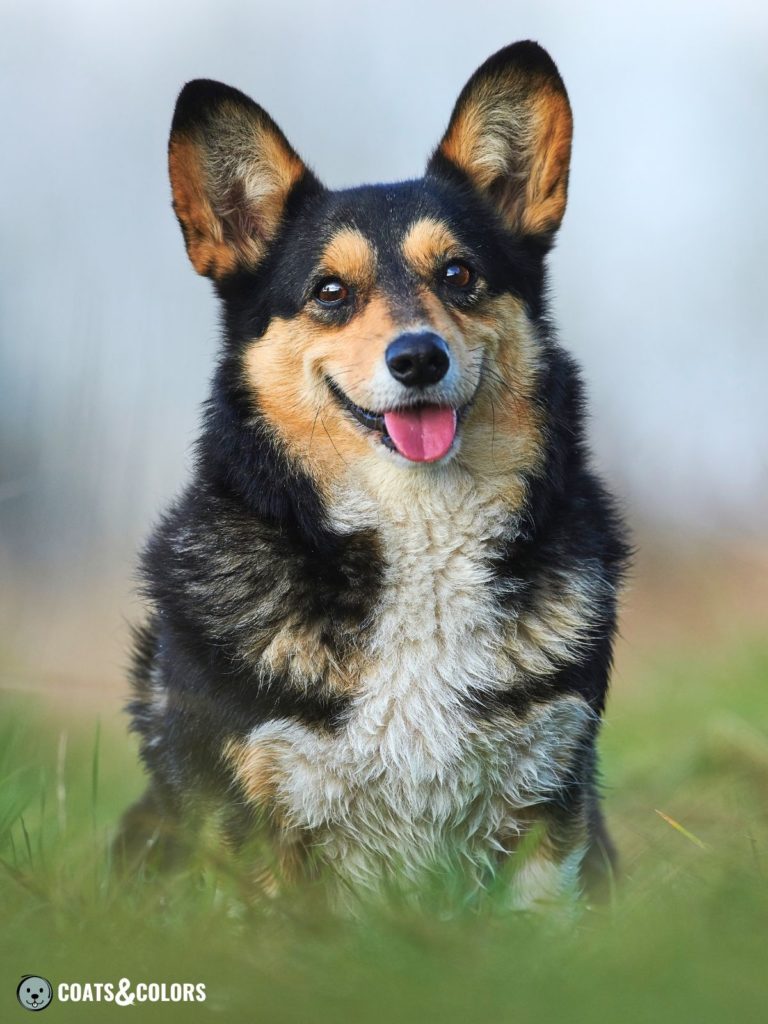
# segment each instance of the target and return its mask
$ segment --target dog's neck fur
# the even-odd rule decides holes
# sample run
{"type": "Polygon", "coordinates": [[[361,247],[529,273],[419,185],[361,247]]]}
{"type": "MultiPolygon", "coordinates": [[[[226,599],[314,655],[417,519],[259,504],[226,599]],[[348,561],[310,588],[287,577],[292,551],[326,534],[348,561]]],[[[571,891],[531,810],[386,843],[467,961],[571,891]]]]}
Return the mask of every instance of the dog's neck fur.
{"type": "MultiPolygon", "coordinates": [[[[579,595],[566,589],[548,594],[525,622],[519,622],[495,600],[492,558],[514,537],[518,515],[510,512],[506,489],[478,482],[455,462],[430,476],[386,465],[378,475],[348,480],[328,504],[329,522],[340,534],[375,529],[381,538],[386,564],[374,622],[364,641],[363,669],[352,693],[350,711],[339,732],[331,736],[288,720],[274,720],[254,729],[246,749],[269,758],[280,812],[297,831],[315,830],[343,878],[376,887],[385,864],[414,876],[454,851],[479,886],[490,869],[493,856],[515,843],[526,830],[526,808],[551,799],[568,780],[572,761],[591,726],[593,715],[586,703],[571,696],[531,710],[524,718],[502,713],[490,729],[476,720],[470,710],[474,695],[496,693],[518,683],[531,668],[525,658],[538,613],[543,624],[556,605],[576,602],[579,595]]],[[[545,864],[542,879],[525,883],[513,897],[518,905],[566,890],[574,878],[545,864]]],[[[562,633],[549,639],[563,656],[570,644],[575,652],[588,603],[586,599],[561,618],[562,633]]]]}
{"type": "Polygon", "coordinates": [[[396,549],[405,544],[418,550],[420,545],[438,545],[445,550],[454,547],[451,538],[484,538],[488,544],[501,539],[511,539],[522,512],[526,485],[521,475],[515,471],[484,478],[472,473],[463,463],[459,455],[446,464],[438,466],[403,467],[395,464],[394,459],[373,458],[361,466],[350,467],[342,480],[326,493],[326,509],[330,527],[343,535],[369,529],[383,530],[396,549]]]}

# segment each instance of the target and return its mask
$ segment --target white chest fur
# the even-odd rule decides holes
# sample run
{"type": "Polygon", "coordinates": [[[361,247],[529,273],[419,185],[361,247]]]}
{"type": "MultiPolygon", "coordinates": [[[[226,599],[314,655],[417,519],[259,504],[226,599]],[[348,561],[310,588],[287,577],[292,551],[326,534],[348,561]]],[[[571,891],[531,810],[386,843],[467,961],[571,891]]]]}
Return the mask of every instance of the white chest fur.
{"type": "Polygon", "coordinates": [[[360,496],[337,508],[337,524],[350,529],[375,522],[387,561],[386,575],[372,630],[365,642],[361,673],[349,718],[333,736],[288,720],[273,720],[255,729],[249,737],[250,748],[269,751],[281,819],[291,828],[310,831],[330,861],[344,877],[374,886],[387,865],[413,876],[433,862],[458,857],[479,877],[523,828],[521,810],[546,799],[559,785],[590,718],[589,709],[579,699],[567,698],[539,707],[523,721],[510,714],[483,721],[469,710],[469,693],[515,685],[516,666],[502,651],[509,628],[489,588],[488,557],[509,528],[509,515],[498,498],[489,499],[459,477],[453,487],[440,489],[440,500],[420,488],[393,507],[380,492],[373,503],[360,496]]]}

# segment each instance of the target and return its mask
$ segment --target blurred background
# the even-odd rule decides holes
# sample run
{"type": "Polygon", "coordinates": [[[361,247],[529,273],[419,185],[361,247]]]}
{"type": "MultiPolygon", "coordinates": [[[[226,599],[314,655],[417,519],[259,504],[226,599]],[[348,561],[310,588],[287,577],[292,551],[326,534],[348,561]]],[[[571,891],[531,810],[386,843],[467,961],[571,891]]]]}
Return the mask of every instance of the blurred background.
{"type": "MultiPolygon", "coordinates": [[[[33,970],[51,978],[207,981],[211,1009],[277,1021],[476,1021],[529,1020],[723,1023],[765,1021],[765,923],[768,918],[768,474],[768,299],[768,5],[762,0],[619,3],[594,0],[432,0],[347,3],[209,1],[0,0],[0,835],[0,999],[12,1004],[19,975],[33,970]],[[624,865],[611,916],[586,915],[572,943],[504,915],[456,923],[412,921],[402,910],[363,930],[329,923],[302,894],[246,924],[212,863],[186,886],[122,888],[112,871],[111,838],[121,814],[145,785],[123,712],[128,625],[142,616],[133,578],[137,550],[164,506],[184,482],[217,345],[217,314],[211,289],[189,266],[170,202],[165,149],[174,100],[183,82],[202,75],[234,84],[263,104],[322,178],[333,186],[419,175],[469,74],[493,51],[522,37],[541,41],[560,66],[576,115],[570,203],[551,266],[552,298],[563,341],[579,357],[589,386],[595,458],[632,522],[638,552],[624,607],[601,756],[607,817],[624,865]]],[[[61,1004],[56,1013],[82,1024],[85,1008],[61,1004]]],[[[183,1019],[163,1004],[156,1019],[183,1019]]]]}
{"type": "Polygon", "coordinates": [[[175,96],[186,79],[210,76],[238,86],[264,105],[327,185],[418,176],[466,78],[489,54],[510,41],[533,37],[551,51],[565,79],[576,117],[570,204],[551,266],[553,301],[563,340],[581,361],[591,393],[592,431],[599,466],[626,504],[640,550],[628,597],[618,683],[658,645],[711,645],[762,627],[766,615],[768,380],[766,269],[768,258],[768,6],[754,1],[634,4],[443,0],[325,5],[296,0],[273,4],[225,0],[119,4],[31,1],[1,6],[0,67],[4,142],[0,152],[0,599],[3,688],[117,703],[123,688],[127,622],[142,614],[133,595],[135,552],[162,508],[184,481],[216,347],[217,313],[209,284],[192,273],[172,211],[166,172],[166,142],[175,96]]]}

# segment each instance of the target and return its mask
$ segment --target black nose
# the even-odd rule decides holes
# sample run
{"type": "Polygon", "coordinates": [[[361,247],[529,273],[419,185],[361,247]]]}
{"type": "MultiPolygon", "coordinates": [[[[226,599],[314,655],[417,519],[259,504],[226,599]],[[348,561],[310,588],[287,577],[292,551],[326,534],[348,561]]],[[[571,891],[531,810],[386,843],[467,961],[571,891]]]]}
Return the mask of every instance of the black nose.
{"type": "Polygon", "coordinates": [[[392,376],[406,386],[424,387],[438,382],[444,377],[450,367],[450,357],[447,345],[442,338],[431,332],[403,334],[388,346],[385,356],[387,365],[392,376]]]}

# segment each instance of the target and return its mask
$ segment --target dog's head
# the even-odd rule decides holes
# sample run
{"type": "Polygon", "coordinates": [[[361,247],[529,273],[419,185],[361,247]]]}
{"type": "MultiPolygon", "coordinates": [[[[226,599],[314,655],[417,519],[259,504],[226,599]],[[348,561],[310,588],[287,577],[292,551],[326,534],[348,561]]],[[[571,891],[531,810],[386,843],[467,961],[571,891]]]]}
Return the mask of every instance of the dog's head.
{"type": "Polygon", "coordinates": [[[195,270],[214,279],[224,302],[229,361],[235,359],[244,394],[285,454],[320,480],[358,466],[376,470],[381,460],[395,469],[432,473],[453,462],[479,473],[501,466],[530,470],[541,456],[542,412],[536,394],[542,344],[537,325],[542,305],[543,259],[565,210],[571,138],[571,116],[567,95],[554,63],[537,44],[525,42],[505,48],[482,65],[462,90],[445,133],[421,180],[332,192],[317,181],[267,114],[241,92],[208,80],[189,83],[179,96],[170,141],[170,170],[175,208],[195,270]]]}

